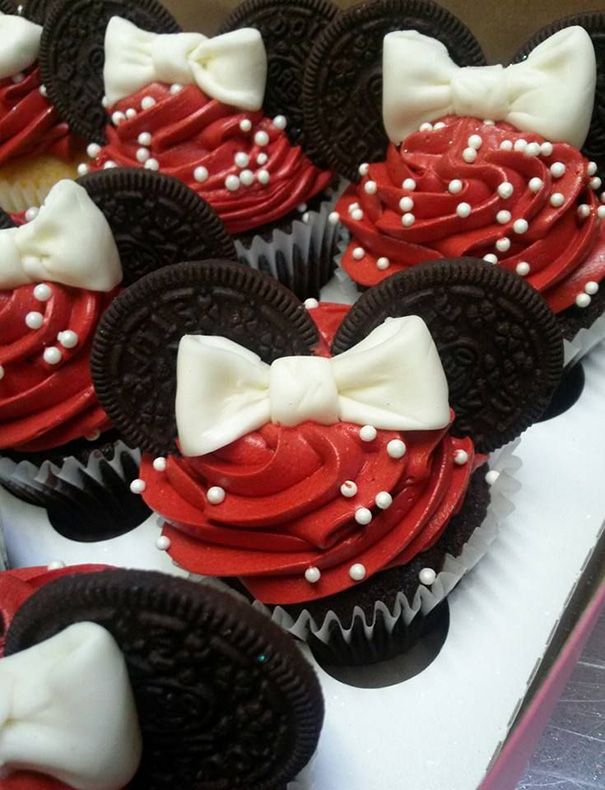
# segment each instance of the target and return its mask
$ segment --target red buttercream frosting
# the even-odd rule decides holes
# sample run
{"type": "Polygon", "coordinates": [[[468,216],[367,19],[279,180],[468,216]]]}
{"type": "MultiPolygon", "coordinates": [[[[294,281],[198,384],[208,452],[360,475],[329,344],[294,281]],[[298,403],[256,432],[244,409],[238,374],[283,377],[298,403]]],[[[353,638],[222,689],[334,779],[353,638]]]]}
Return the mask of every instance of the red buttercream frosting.
{"type": "Polygon", "coordinates": [[[314,166],[299,147],[291,144],[285,132],[260,112],[244,112],[208,97],[195,85],[184,86],[175,94],[167,84],[155,83],[118,103],[109,110],[113,118],[117,111],[123,115],[117,126],[109,125],[106,131],[108,140],[91,167],[96,170],[111,161],[121,166],[142,167],[147,157],[157,163],[161,171],[182,181],[211,204],[231,233],[242,233],[275,221],[291,212],[299,205],[322,191],[330,182],[331,174],[314,166]],[[156,103],[145,110],[141,104],[156,103]],[[138,138],[142,135],[151,135],[151,140],[143,138],[138,138]]]}
{"type": "MultiPolygon", "coordinates": [[[[469,117],[446,117],[430,130],[414,132],[398,147],[389,145],[386,161],[368,165],[359,183],[350,187],[335,208],[353,237],[343,256],[342,266],[353,279],[364,286],[372,286],[391,274],[425,261],[458,256],[496,256],[499,265],[522,276],[541,293],[555,313],[573,305],[588,283],[599,283],[605,275],[605,232],[596,212],[600,204],[595,190],[601,186],[586,158],[574,147],[564,143],[547,144],[538,134],[518,131],[507,123],[489,124],[469,117]],[[463,156],[472,134],[482,139],[474,161],[466,162],[463,156]]],[[[591,284],[586,293],[595,292],[591,284]]]]}
{"type": "MultiPolygon", "coordinates": [[[[298,603],[330,595],[357,584],[348,573],[353,564],[362,563],[368,577],[384,569],[406,563],[435,543],[462,502],[476,461],[471,439],[453,439],[445,429],[419,432],[378,431],[374,441],[361,441],[360,426],[344,423],[326,426],[309,421],[293,428],[269,424],[214,453],[195,458],[169,457],[164,471],[157,471],[150,457],[143,458],[140,475],[147,485],[143,495],[147,504],[165,518],[164,534],[170,539],[169,553],[176,563],[195,573],[217,576],[238,576],[254,597],[272,604],[298,603]],[[222,504],[209,504],[206,494],[211,486],[221,486],[227,493],[222,504]],[[406,451],[402,458],[392,458],[386,448],[392,440],[403,440],[406,451]],[[372,513],[372,521],[363,527],[354,519],[358,508],[368,508],[372,513]],[[387,491],[393,502],[384,510],[375,503],[378,494],[387,491]],[[313,566],[321,571],[320,581],[311,584],[305,577],[305,571],[313,566]],[[353,481],[358,489],[351,498],[340,493],[344,481],[353,481]],[[457,450],[468,453],[468,462],[458,465],[454,460],[457,450]]],[[[311,313],[321,328],[324,312],[328,322],[321,332],[323,353],[335,326],[335,315],[344,313],[342,307],[315,308],[311,313]]]]}
{"type": "Polygon", "coordinates": [[[77,140],[70,134],[68,125],[61,121],[55,109],[40,92],[40,75],[38,66],[34,66],[24,72],[17,82],[14,77],[0,80],[0,166],[20,156],[33,155],[45,153],[53,154],[65,161],[74,156],[77,140]]]}
{"type": "Polygon", "coordinates": [[[39,451],[54,448],[81,437],[91,436],[110,427],[109,419],[97,402],[89,370],[89,359],[93,337],[100,316],[116,293],[99,293],[52,283],[45,283],[50,290],[50,298],[44,302],[35,297],[36,285],[26,285],[10,290],[0,291],[0,363],[2,374],[0,381],[0,448],[10,448],[22,451],[39,451]],[[58,339],[58,334],[69,329],[77,334],[77,344],[72,348],[65,348],[58,339]],[[39,312],[44,318],[39,329],[30,329],[26,323],[26,315],[39,312]],[[50,347],[60,350],[61,358],[57,365],[44,360],[44,351],[50,347]]]}

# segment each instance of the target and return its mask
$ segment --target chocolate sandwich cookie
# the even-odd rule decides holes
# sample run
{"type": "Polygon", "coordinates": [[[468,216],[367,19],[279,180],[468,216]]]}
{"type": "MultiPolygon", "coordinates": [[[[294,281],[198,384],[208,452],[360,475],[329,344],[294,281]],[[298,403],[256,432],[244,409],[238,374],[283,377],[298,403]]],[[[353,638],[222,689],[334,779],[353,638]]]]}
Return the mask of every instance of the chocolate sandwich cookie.
{"type": "Polygon", "coordinates": [[[101,143],[105,140],[104,128],[107,122],[107,114],[102,102],[104,93],[102,74],[104,61],[104,40],[106,27],[112,16],[121,16],[147,31],[159,33],[178,33],[181,29],[170,13],[157,0],[130,0],[126,3],[119,0],[58,0],[52,4],[47,14],[41,40],[39,57],[42,77],[49,98],[61,116],[70,126],[71,130],[86,140],[101,143]]]}
{"type": "Polygon", "coordinates": [[[19,13],[27,19],[40,25],[44,25],[49,11],[53,3],[53,0],[23,0],[25,1],[19,4],[19,13]]]}
{"type": "Polygon", "coordinates": [[[442,41],[447,46],[453,60],[460,66],[484,66],[486,61],[480,46],[468,28],[450,12],[431,0],[376,0],[362,3],[338,15],[318,38],[308,58],[302,91],[305,127],[309,143],[314,149],[322,151],[331,168],[349,180],[357,181],[359,177],[358,166],[363,163],[383,160],[388,143],[382,120],[382,42],[386,34],[398,30],[414,30],[442,41]]]}
{"type": "Polygon", "coordinates": [[[9,0],[0,0],[0,12],[4,14],[13,15],[17,14],[17,10],[15,5],[9,0]]]}
{"type": "Polygon", "coordinates": [[[153,572],[119,570],[65,577],[44,587],[22,606],[11,624],[6,640],[5,655],[11,655],[53,636],[71,624],[90,620],[108,629],[124,654],[137,707],[143,738],[143,756],[139,770],[130,787],[157,790],[172,788],[245,788],[249,790],[282,789],[310,759],[316,747],[323,719],[323,701],[317,677],[290,637],[247,604],[207,586],[153,572]]]}
{"type": "Polygon", "coordinates": [[[95,339],[91,360],[92,375],[100,399],[115,425],[130,442],[148,452],[162,455],[175,448],[176,427],[174,413],[176,353],[181,336],[189,334],[222,335],[252,350],[268,363],[281,356],[311,354],[318,340],[316,327],[304,307],[288,289],[258,272],[236,263],[211,260],[165,268],[141,280],[118,297],[107,311],[95,339]]]}
{"type": "Polygon", "coordinates": [[[303,147],[308,156],[321,165],[326,164],[321,150],[309,150],[305,133],[302,105],[302,82],[308,56],[317,38],[338,13],[337,7],[328,0],[298,0],[294,2],[279,0],[248,0],[238,6],[222,26],[221,33],[245,27],[257,28],[261,33],[268,57],[267,88],[263,105],[267,116],[285,115],[288,124],[286,130],[291,141],[303,147]]]}
{"type": "Polygon", "coordinates": [[[512,440],[543,415],[560,379],[563,361],[562,341],[556,319],[540,295],[520,278],[507,271],[480,260],[459,258],[421,264],[410,270],[393,275],[363,294],[342,323],[335,338],[332,350],[334,354],[341,353],[357,343],[389,317],[418,315],[424,319],[439,350],[449,385],[450,403],[456,415],[453,430],[454,435],[471,435],[478,450],[487,452],[512,440]]]}

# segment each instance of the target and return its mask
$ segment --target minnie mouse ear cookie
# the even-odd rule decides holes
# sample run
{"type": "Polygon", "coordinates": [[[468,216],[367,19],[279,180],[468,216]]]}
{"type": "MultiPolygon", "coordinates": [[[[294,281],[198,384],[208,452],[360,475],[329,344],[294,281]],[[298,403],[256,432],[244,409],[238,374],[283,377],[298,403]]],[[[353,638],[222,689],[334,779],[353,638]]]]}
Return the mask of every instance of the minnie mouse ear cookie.
{"type": "Polygon", "coordinates": [[[382,70],[383,40],[386,34],[400,30],[412,30],[437,39],[447,46],[454,61],[460,66],[484,66],[485,59],[480,46],[468,28],[450,12],[431,0],[374,0],[356,6],[338,15],[317,40],[310,54],[304,78],[303,93],[304,123],[311,146],[322,151],[332,169],[353,182],[359,179],[359,164],[383,160],[388,143],[382,117],[382,70]]]}
{"type": "Polygon", "coordinates": [[[6,656],[15,656],[79,623],[95,623],[111,635],[125,659],[142,737],[142,753],[138,770],[129,786],[157,790],[164,788],[240,787],[249,790],[281,790],[308,762],[316,748],[323,720],[323,699],[317,677],[290,637],[247,604],[207,586],[152,572],[118,570],[69,576],[46,585],[18,610],[6,638],[6,656]]]}

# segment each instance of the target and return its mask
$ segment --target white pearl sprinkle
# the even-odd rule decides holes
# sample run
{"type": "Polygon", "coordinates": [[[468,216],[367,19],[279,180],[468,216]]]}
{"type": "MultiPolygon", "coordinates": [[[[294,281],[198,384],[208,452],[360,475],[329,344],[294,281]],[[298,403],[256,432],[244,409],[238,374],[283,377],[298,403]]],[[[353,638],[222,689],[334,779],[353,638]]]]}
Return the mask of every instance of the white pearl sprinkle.
{"type": "Polygon", "coordinates": [[[266,185],[270,180],[270,174],[267,170],[263,169],[262,169],[257,172],[257,178],[260,184],[266,185]]]}
{"type": "Polygon", "coordinates": [[[541,144],[541,152],[542,156],[546,157],[550,157],[552,154],[554,149],[552,143],[546,141],[541,144]]]}
{"type": "Polygon", "coordinates": [[[146,485],[145,481],[139,478],[135,478],[130,484],[129,488],[132,493],[138,495],[142,494],[146,490],[146,485]]]}
{"type": "Polygon", "coordinates": [[[474,134],[469,137],[467,142],[469,147],[476,150],[480,149],[483,143],[483,140],[481,136],[477,134],[474,134]]]}
{"type": "Polygon", "coordinates": [[[376,265],[379,270],[384,270],[388,269],[390,265],[390,261],[388,257],[379,257],[376,262],[376,265]]]}
{"type": "Polygon", "coordinates": [[[51,346],[45,349],[43,353],[43,357],[44,361],[48,364],[53,365],[59,364],[62,358],[62,353],[57,347],[51,346]]]}
{"type": "Polygon", "coordinates": [[[266,153],[262,152],[257,155],[256,160],[257,164],[261,166],[265,165],[266,164],[268,160],[268,156],[266,153]]]}
{"type": "Polygon", "coordinates": [[[503,140],[500,144],[499,148],[502,150],[508,151],[512,151],[513,147],[513,144],[511,140],[503,140]]]}
{"type": "Polygon", "coordinates": [[[266,146],[269,141],[269,136],[267,132],[262,130],[255,133],[254,137],[254,141],[256,145],[262,146],[266,146]]]}
{"type": "Polygon", "coordinates": [[[376,439],[377,431],[375,427],[370,425],[365,425],[359,429],[359,433],[361,440],[365,442],[370,442],[376,439]]]}
{"type": "Polygon", "coordinates": [[[141,102],[141,107],[144,111],[150,109],[156,105],[156,99],[150,96],[144,96],[141,102]]]}
{"type": "Polygon", "coordinates": [[[47,89],[45,85],[40,85],[39,88],[39,92],[43,97],[47,97],[47,89]]]}
{"type": "Polygon", "coordinates": [[[455,464],[459,465],[463,465],[467,463],[469,459],[468,453],[465,450],[457,449],[454,455],[454,460],[455,464]]]}
{"type": "Polygon", "coordinates": [[[78,335],[75,331],[71,330],[65,330],[57,333],[57,340],[64,348],[69,349],[75,348],[77,346],[79,339],[78,335]]]}
{"type": "Polygon", "coordinates": [[[50,286],[44,283],[39,283],[41,284],[36,285],[33,291],[33,295],[35,299],[42,302],[46,302],[51,298],[52,294],[52,290],[50,286]]]}
{"type": "Polygon", "coordinates": [[[86,434],[85,435],[85,439],[88,441],[93,442],[97,440],[100,436],[101,434],[100,430],[95,430],[90,433],[86,434]]]}
{"type": "Polygon", "coordinates": [[[358,171],[361,176],[364,177],[368,174],[369,170],[369,164],[367,163],[361,163],[358,168],[358,171]]]}
{"type": "Polygon", "coordinates": [[[287,123],[287,118],[283,115],[278,115],[273,118],[273,124],[277,129],[282,130],[286,129],[287,123]]]}
{"type": "Polygon", "coordinates": [[[526,140],[522,138],[518,139],[514,143],[513,149],[518,152],[523,152],[527,146],[527,144],[528,144],[526,140]]]}
{"type": "Polygon", "coordinates": [[[530,142],[526,147],[524,153],[527,157],[539,156],[541,152],[541,145],[536,142],[530,142]]]}
{"type": "Polygon", "coordinates": [[[237,166],[241,168],[246,168],[249,163],[249,156],[244,152],[237,152],[234,157],[234,161],[237,166]]]}
{"type": "Polygon", "coordinates": [[[589,183],[590,188],[594,190],[598,190],[601,186],[602,182],[601,178],[597,177],[592,177],[589,183]]]}
{"type": "Polygon", "coordinates": [[[233,174],[229,174],[225,179],[224,183],[226,188],[230,191],[237,191],[240,186],[240,181],[239,177],[233,174]]]}
{"type": "Polygon", "coordinates": [[[253,172],[249,169],[245,169],[240,172],[240,182],[245,186],[251,186],[255,180],[255,176],[253,172]]]}
{"type": "Polygon", "coordinates": [[[89,166],[84,163],[80,163],[77,167],[77,172],[78,176],[82,176],[86,175],[89,171],[89,166]]]}
{"type": "Polygon", "coordinates": [[[369,195],[373,195],[376,194],[377,190],[377,185],[375,181],[369,180],[371,181],[367,181],[364,185],[364,189],[365,193],[369,195]]]}
{"type": "Polygon", "coordinates": [[[351,218],[356,221],[360,221],[363,219],[364,215],[362,210],[360,209],[356,209],[351,212],[351,218]]]}
{"type": "Polygon", "coordinates": [[[117,126],[126,120],[126,117],[124,113],[119,111],[117,111],[112,114],[111,118],[112,122],[115,126],[117,126]]]}
{"type": "Polygon", "coordinates": [[[592,176],[596,175],[597,171],[597,166],[596,162],[592,161],[589,161],[587,165],[586,171],[588,176],[592,176]]]}
{"type": "Polygon", "coordinates": [[[486,473],[485,478],[486,483],[491,486],[499,479],[500,473],[496,470],[491,470],[486,473]]]}
{"type": "Polygon", "coordinates": [[[462,218],[466,218],[470,216],[471,212],[471,207],[469,203],[465,202],[460,202],[456,208],[456,215],[462,218]]]}
{"type": "Polygon", "coordinates": [[[21,72],[11,75],[11,79],[13,83],[18,84],[24,81],[25,77],[25,75],[21,72]]]}
{"type": "Polygon", "coordinates": [[[86,151],[89,158],[93,159],[97,157],[101,150],[101,146],[95,143],[90,143],[87,147],[86,151]]]}
{"type": "Polygon", "coordinates": [[[452,194],[457,194],[461,192],[463,188],[463,182],[459,179],[454,179],[449,182],[448,187],[448,191],[452,194]]]}
{"type": "Polygon", "coordinates": [[[225,490],[219,486],[213,486],[208,489],[206,496],[207,496],[207,501],[211,504],[216,505],[220,504],[225,500],[226,494],[225,490]]]}
{"type": "Polygon", "coordinates": [[[357,581],[361,581],[365,578],[366,574],[366,569],[364,565],[360,563],[354,563],[349,569],[349,575],[352,580],[357,581]]]}
{"type": "Polygon", "coordinates": [[[340,216],[338,212],[334,211],[333,211],[329,213],[328,217],[328,221],[332,224],[336,224],[340,221],[340,216]]]}
{"type": "Polygon", "coordinates": [[[434,570],[427,567],[420,570],[418,576],[420,583],[426,586],[431,586],[435,582],[436,578],[436,574],[434,570]]]}
{"type": "Polygon", "coordinates": [[[585,308],[589,306],[591,302],[591,296],[586,293],[581,293],[576,296],[575,303],[579,308],[585,308]]]}
{"type": "Polygon", "coordinates": [[[526,233],[529,227],[527,220],[521,218],[514,221],[513,226],[513,230],[516,234],[520,235],[526,233]]]}
{"type": "Polygon", "coordinates": [[[315,584],[320,581],[321,576],[321,572],[318,567],[313,566],[306,569],[304,574],[306,581],[311,584],[315,584]]]}
{"type": "Polygon", "coordinates": [[[248,119],[242,119],[244,120],[240,121],[239,126],[240,130],[244,132],[249,132],[252,128],[252,124],[250,120],[248,119]]]}
{"type": "Polygon", "coordinates": [[[151,170],[154,171],[159,171],[160,168],[158,160],[154,158],[148,158],[144,165],[145,169],[151,170]]]}
{"type": "Polygon", "coordinates": [[[142,147],[137,149],[136,154],[136,158],[139,163],[143,164],[148,161],[151,155],[148,149],[142,147]]]}
{"type": "Polygon", "coordinates": [[[353,259],[358,261],[363,259],[365,255],[365,250],[361,247],[355,247],[353,250],[352,255],[353,259]]]}
{"type": "Polygon", "coordinates": [[[304,212],[301,217],[302,222],[304,223],[308,223],[310,218],[310,213],[308,212],[304,212]]]}
{"type": "Polygon", "coordinates": [[[500,184],[497,189],[498,194],[501,198],[506,199],[512,196],[514,189],[512,183],[504,181],[500,184]]]}
{"type": "Polygon", "coordinates": [[[497,212],[496,217],[497,222],[501,224],[506,224],[510,221],[512,216],[510,211],[506,210],[502,210],[497,212]]]}
{"type": "Polygon", "coordinates": [[[161,551],[165,551],[169,549],[171,545],[170,539],[166,536],[162,535],[156,541],[156,548],[161,551]]]}
{"type": "Polygon", "coordinates": [[[423,132],[432,131],[433,127],[432,123],[428,122],[425,122],[420,125],[419,130],[419,131],[423,132]]]}
{"type": "Polygon", "coordinates": [[[30,222],[38,216],[39,212],[39,208],[37,207],[31,207],[26,210],[25,214],[25,218],[26,222],[30,222]]]}
{"type": "Polygon", "coordinates": [[[138,135],[137,141],[139,145],[144,146],[150,146],[152,141],[152,137],[151,133],[147,132],[143,132],[138,135]]]}
{"type": "Polygon", "coordinates": [[[495,125],[495,121],[491,119],[484,119],[483,122],[484,125],[492,126],[495,125]]]}
{"type": "Polygon", "coordinates": [[[27,327],[33,330],[39,329],[43,325],[44,319],[43,314],[37,311],[31,311],[26,314],[25,319],[25,323],[27,327]]]}
{"type": "Polygon", "coordinates": [[[497,264],[498,262],[498,258],[495,254],[491,253],[489,253],[483,256],[483,260],[491,264],[497,264]]]}
{"type": "Polygon", "coordinates": [[[365,526],[369,524],[372,520],[372,514],[369,508],[361,507],[356,509],[354,516],[355,521],[360,525],[365,526]]]}
{"type": "Polygon", "coordinates": [[[199,183],[203,183],[208,177],[208,171],[206,167],[202,166],[199,166],[195,168],[193,173],[195,181],[199,183]]]}
{"type": "Polygon", "coordinates": [[[524,261],[520,261],[516,266],[516,273],[520,276],[527,276],[530,271],[530,264],[524,261]]]}
{"type": "Polygon", "coordinates": [[[393,439],[388,442],[387,447],[387,453],[391,458],[396,459],[401,459],[406,453],[407,448],[403,441],[398,439],[393,439]]]}
{"type": "Polygon", "coordinates": [[[502,252],[506,252],[510,249],[511,243],[507,236],[497,240],[495,245],[498,251],[502,252]]]}
{"type": "Polygon", "coordinates": [[[566,170],[564,163],[560,162],[554,162],[549,169],[552,176],[557,179],[562,177],[565,174],[566,170]]]}
{"type": "Polygon", "coordinates": [[[597,209],[597,217],[600,219],[605,219],[605,206],[599,206],[597,209]]]}
{"type": "Polygon", "coordinates": [[[112,160],[109,160],[104,163],[103,168],[104,169],[109,170],[107,169],[112,169],[117,167],[116,163],[112,160]]]}
{"type": "Polygon", "coordinates": [[[412,198],[408,196],[402,198],[399,202],[399,207],[401,211],[406,212],[411,212],[414,207],[414,202],[412,198]]]}
{"type": "Polygon", "coordinates": [[[554,207],[559,207],[563,205],[565,201],[564,194],[557,192],[551,195],[549,203],[554,207]]]}
{"type": "Polygon", "coordinates": [[[310,310],[315,309],[319,307],[319,302],[317,299],[313,298],[308,298],[304,301],[304,305],[307,310],[310,310]]]}
{"type": "Polygon", "coordinates": [[[529,180],[528,185],[529,190],[534,193],[538,193],[542,189],[544,185],[544,181],[538,177],[534,177],[529,180]]]}
{"type": "Polygon", "coordinates": [[[54,560],[50,562],[49,562],[47,566],[47,570],[50,571],[59,570],[65,568],[66,566],[65,562],[60,560],[54,560]]]}
{"type": "Polygon", "coordinates": [[[577,209],[577,215],[582,219],[587,218],[591,213],[591,209],[589,205],[585,204],[580,204],[577,209]]]}
{"type": "Polygon", "coordinates": [[[101,102],[102,106],[106,109],[108,109],[110,105],[108,97],[105,94],[103,97],[102,95],[101,102]]]}
{"type": "Polygon", "coordinates": [[[595,281],[589,281],[585,284],[584,289],[585,293],[592,296],[596,294],[599,290],[599,284],[595,281]]]}
{"type": "Polygon", "coordinates": [[[159,456],[153,460],[153,467],[155,471],[162,472],[166,470],[167,465],[167,461],[165,457],[159,456]]]}
{"type": "Polygon", "coordinates": [[[353,202],[355,203],[350,204],[348,208],[349,213],[353,213],[352,212],[360,207],[360,204],[357,202],[353,202]]]}
{"type": "Polygon", "coordinates": [[[375,500],[376,505],[379,509],[384,510],[388,509],[392,504],[393,500],[391,494],[386,491],[381,491],[376,495],[375,500]]]}
{"type": "Polygon", "coordinates": [[[474,163],[477,158],[477,151],[473,148],[465,148],[462,154],[463,160],[467,163],[474,163]]]}
{"type": "Polygon", "coordinates": [[[183,90],[183,86],[181,84],[177,83],[173,83],[170,88],[169,91],[171,95],[175,95],[179,93],[183,90]]]}
{"type": "Polygon", "coordinates": [[[4,378],[5,372],[4,368],[1,364],[0,367],[0,380],[2,380],[4,378]]]}
{"type": "Polygon", "coordinates": [[[435,123],[433,127],[434,130],[439,130],[443,128],[445,128],[446,124],[444,122],[440,121],[436,123],[435,123]]]}
{"type": "Polygon", "coordinates": [[[402,188],[410,191],[414,191],[415,190],[417,185],[415,180],[412,178],[406,178],[402,183],[402,188]]]}
{"type": "Polygon", "coordinates": [[[402,225],[407,228],[411,227],[415,222],[415,215],[409,212],[402,215],[401,220],[402,225]]]}

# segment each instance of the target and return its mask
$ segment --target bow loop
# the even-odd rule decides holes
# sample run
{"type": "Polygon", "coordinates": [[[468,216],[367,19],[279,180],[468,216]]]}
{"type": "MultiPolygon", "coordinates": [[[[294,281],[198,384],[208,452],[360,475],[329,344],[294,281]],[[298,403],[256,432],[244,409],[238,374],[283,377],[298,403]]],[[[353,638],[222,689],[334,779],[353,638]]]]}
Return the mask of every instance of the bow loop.
{"type": "Polygon", "coordinates": [[[383,50],[383,118],[386,131],[392,142],[398,144],[425,122],[432,122],[445,115],[454,114],[507,122],[521,130],[537,133],[552,141],[567,142],[580,148],[587,137],[593,108],[596,79],[596,57],[590,36],[582,27],[574,26],[559,31],[536,47],[525,62],[509,66],[459,67],[450,59],[445,47],[441,42],[414,31],[396,31],[385,36],[383,50]]]}
{"type": "Polygon", "coordinates": [[[120,17],[111,17],[105,36],[105,61],[104,70],[105,92],[110,105],[140,90],[154,82],[195,84],[209,96],[229,105],[252,111],[260,109],[264,96],[267,68],[267,57],[260,32],[251,28],[245,28],[211,38],[198,33],[156,34],[141,30],[131,22],[120,17]]]}
{"type": "Polygon", "coordinates": [[[37,60],[39,52],[42,27],[20,16],[0,13],[0,40],[3,44],[0,48],[0,80],[13,76],[29,67],[37,60]]]}
{"type": "Polygon", "coordinates": [[[80,790],[118,790],[130,782],[138,767],[142,746],[135,705],[123,656],[111,635],[100,626],[93,623],[77,623],[38,645],[0,661],[0,776],[15,770],[32,770],[47,774],[80,790]]]}
{"type": "Polygon", "coordinates": [[[111,229],[104,215],[91,199],[84,188],[72,181],[65,180],[59,182],[52,188],[34,220],[18,228],[0,230],[0,289],[8,289],[28,284],[47,281],[90,290],[108,292],[117,286],[122,278],[121,261],[111,229]]]}

